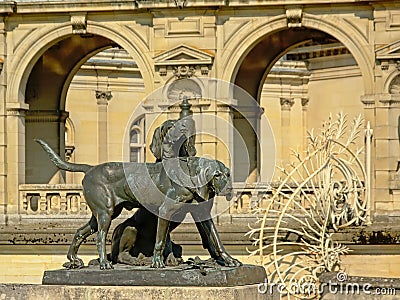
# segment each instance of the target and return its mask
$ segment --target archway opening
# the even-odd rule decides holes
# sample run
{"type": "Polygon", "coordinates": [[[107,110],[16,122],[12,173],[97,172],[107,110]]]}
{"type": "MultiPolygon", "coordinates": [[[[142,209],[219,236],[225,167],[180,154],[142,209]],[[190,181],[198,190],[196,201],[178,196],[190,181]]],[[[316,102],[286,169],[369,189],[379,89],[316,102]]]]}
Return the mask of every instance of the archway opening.
{"type": "MultiPolygon", "coordinates": [[[[236,114],[234,120],[234,126],[245,140],[251,163],[249,173],[239,173],[245,168],[237,168],[240,172],[236,174],[235,181],[273,181],[277,178],[267,178],[262,174],[272,174],[264,170],[276,167],[271,163],[270,155],[274,154],[278,165],[285,165],[291,162],[291,149],[300,150],[304,149],[307,136],[307,131],[311,128],[320,127],[323,120],[329,119],[329,114],[335,114],[342,111],[351,115],[357,115],[362,113],[362,106],[360,98],[364,91],[364,87],[360,69],[352,55],[345,45],[331,35],[318,30],[303,27],[301,28],[287,28],[267,35],[260,39],[245,55],[236,69],[235,84],[249,93],[258,103],[260,107],[256,109],[251,108],[248,117],[241,114],[236,114]],[[277,150],[269,149],[271,136],[266,136],[263,132],[265,119],[269,120],[274,136],[277,150]],[[259,114],[252,113],[257,109],[261,110],[267,118],[260,118],[259,114]]],[[[238,108],[244,112],[249,104],[240,101],[242,97],[234,92],[234,98],[238,100],[238,108]]],[[[234,165],[240,165],[241,153],[236,151],[234,157],[234,165]]]]}
{"type": "MultiPolygon", "coordinates": [[[[67,36],[49,46],[45,52],[38,58],[28,78],[25,95],[25,100],[29,107],[26,117],[25,137],[26,141],[25,164],[26,168],[25,183],[61,183],[66,182],[65,174],[56,168],[44,152],[34,141],[35,138],[44,139],[63,159],[67,154],[67,159],[95,164],[99,162],[98,141],[105,136],[106,143],[112,142],[117,143],[114,139],[107,140],[115,126],[103,126],[111,121],[118,120],[117,111],[127,109],[113,104],[111,115],[106,113],[111,108],[106,98],[106,103],[102,102],[101,96],[117,82],[121,82],[111,95],[114,100],[119,98],[119,91],[132,89],[131,82],[139,79],[141,88],[143,83],[138,67],[128,53],[112,40],[98,35],[73,35],[67,36]],[[66,137],[66,121],[69,117],[68,123],[73,125],[68,128],[67,137],[74,137],[73,141],[66,137]]],[[[73,175],[68,177],[67,182],[74,183],[78,182],[73,175]]],[[[124,123],[121,127],[120,131],[124,132],[124,123]]],[[[107,159],[107,150],[105,156],[101,159],[107,159]]],[[[119,135],[119,145],[122,139],[119,135]]],[[[113,152],[123,152],[119,149],[113,152]]]]}

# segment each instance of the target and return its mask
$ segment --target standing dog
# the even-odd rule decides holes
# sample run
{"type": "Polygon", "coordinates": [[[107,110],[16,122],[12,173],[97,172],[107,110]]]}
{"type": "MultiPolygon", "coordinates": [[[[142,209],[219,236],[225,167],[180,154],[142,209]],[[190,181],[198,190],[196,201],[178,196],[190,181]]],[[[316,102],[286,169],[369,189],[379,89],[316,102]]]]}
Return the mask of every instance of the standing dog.
{"type": "MultiPolygon", "coordinates": [[[[96,244],[99,256],[100,269],[112,269],[112,264],[108,261],[106,253],[106,238],[112,220],[120,214],[123,208],[130,210],[134,208],[158,208],[164,204],[165,194],[168,189],[170,180],[164,181],[160,175],[162,168],[162,163],[132,163],[110,162],[92,166],[85,164],[77,164],[65,162],[43,140],[35,139],[48,154],[53,163],[60,169],[73,172],[85,172],[82,182],[85,199],[92,212],[92,217],[86,225],[78,229],[70,246],[67,256],[69,261],[63,265],[68,268],[79,268],[83,266],[83,262],[77,255],[80,244],[90,235],[97,232],[96,244]]],[[[211,199],[216,195],[225,195],[229,201],[232,196],[232,185],[229,169],[219,161],[196,157],[191,157],[191,164],[195,167],[196,173],[203,183],[195,189],[187,189],[183,198],[186,203],[200,203],[211,199]]],[[[224,248],[208,210],[192,213],[189,205],[185,206],[177,202],[175,211],[184,210],[192,214],[198,226],[201,236],[210,243],[209,247],[215,250],[215,255],[221,258],[226,266],[240,266],[240,262],[229,255],[224,248]]],[[[164,267],[162,255],[163,247],[161,251],[153,252],[153,267],[164,267]]],[[[157,228],[157,237],[165,241],[168,228],[157,228]]]]}

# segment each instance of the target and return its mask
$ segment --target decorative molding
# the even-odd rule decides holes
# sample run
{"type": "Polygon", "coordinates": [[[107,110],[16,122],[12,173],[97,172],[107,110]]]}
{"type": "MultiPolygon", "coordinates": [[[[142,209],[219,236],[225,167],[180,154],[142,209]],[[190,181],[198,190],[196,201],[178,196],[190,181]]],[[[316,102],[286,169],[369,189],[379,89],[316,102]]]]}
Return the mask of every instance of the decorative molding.
{"type": "Polygon", "coordinates": [[[204,36],[204,25],[203,18],[199,17],[191,17],[181,18],[171,18],[166,21],[164,33],[165,37],[195,37],[204,36]]]}
{"type": "Polygon", "coordinates": [[[286,9],[287,25],[289,27],[302,27],[302,8],[300,7],[292,7],[294,8],[290,8],[286,9]]]}
{"type": "Polygon", "coordinates": [[[379,97],[379,102],[386,106],[396,105],[400,104],[400,94],[380,94],[379,97]]]}
{"type": "Polygon", "coordinates": [[[188,1],[189,0],[174,0],[175,5],[181,9],[187,5],[188,1]]]}
{"type": "Polygon", "coordinates": [[[25,109],[13,108],[7,108],[7,116],[12,116],[25,117],[26,115],[26,111],[25,109]]]}
{"type": "Polygon", "coordinates": [[[374,99],[373,95],[370,95],[366,96],[362,96],[361,98],[361,102],[367,107],[373,107],[375,104],[375,97],[374,99]]]}
{"type": "Polygon", "coordinates": [[[163,52],[157,55],[153,58],[155,66],[169,66],[186,64],[197,65],[208,65],[212,64],[214,57],[213,55],[207,52],[182,44],[169,50],[163,52]]]}
{"type": "Polygon", "coordinates": [[[25,118],[26,122],[31,123],[48,123],[59,122],[63,123],[68,118],[69,114],[68,112],[64,111],[55,111],[45,110],[31,111],[27,110],[25,118]]]}
{"type": "Polygon", "coordinates": [[[7,116],[12,116],[25,117],[26,113],[29,109],[29,104],[17,102],[13,102],[11,103],[7,103],[6,112],[7,110],[7,116]]]}
{"type": "Polygon", "coordinates": [[[74,34],[86,34],[87,32],[87,15],[85,14],[80,13],[78,14],[71,14],[71,18],[72,32],[74,34]]]}
{"type": "Polygon", "coordinates": [[[376,59],[379,60],[400,60],[400,41],[396,41],[396,42],[386,45],[375,50],[376,59]]]}
{"type": "Polygon", "coordinates": [[[233,110],[233,115],[235,119],[240,119],[244,118],[249,119],[259,119],[264,113],[264,108],[259,106],[254,106],[256,105],[252,106],[244,106],[236,107],[234,111],[233,110]]]}
{"type": "Polygon", "coordinates": [[[382,61],[381,66],[381,70],[383,71],[387,71],[389,69],[389,65],[388,61],[382,61]]]}
{"type": "Polygon", "coordinates": [[[174,75],[177,79],[188,78],[192,77],[195,73],[196,71],[195,67],[187,65],[184,65],[180,66],[174,66],[173,69],[173,73],[174,75]]]}
{"type": "Polygon", "coordinates": [[[178,78],[188,78],[194,75],[195,72],[198,68],[203,76],[208,75],[210,69],[213,63],[214,56],[207,52],[182,44],[176,47],[161,53],[157,55],[153,58],[156,69],[159,72],[160,76],[167,76],[168,72],[172,72],[172,74],[178,78]]]}

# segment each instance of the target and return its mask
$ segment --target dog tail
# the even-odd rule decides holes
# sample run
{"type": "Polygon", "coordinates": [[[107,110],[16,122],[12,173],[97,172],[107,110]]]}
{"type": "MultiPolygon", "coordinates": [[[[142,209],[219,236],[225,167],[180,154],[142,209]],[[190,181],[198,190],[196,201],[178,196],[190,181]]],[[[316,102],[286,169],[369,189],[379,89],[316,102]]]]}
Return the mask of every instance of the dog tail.
{"type": "Polygon", "coordinates": [[[85,164],[77,164],[65,162],[47,143],[40,139],[34,139],[35,141],[41,145],[44,150],[49,156],[51,161],[60,169],[73,172],[81,172],[86,173],[92,166],[85,164]]]}

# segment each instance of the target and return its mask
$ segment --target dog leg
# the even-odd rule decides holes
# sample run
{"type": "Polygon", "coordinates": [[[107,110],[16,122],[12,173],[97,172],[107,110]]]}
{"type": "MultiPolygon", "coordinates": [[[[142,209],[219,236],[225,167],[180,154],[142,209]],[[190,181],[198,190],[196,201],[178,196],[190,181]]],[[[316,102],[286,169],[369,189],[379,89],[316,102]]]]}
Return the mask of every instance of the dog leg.
{"type": "MultiPolygon", "coordinates": [[[[165,266],[164,262],[163,261],[163,252],[165,245],[166,241],[166,237],[169,225],[169,220],[164,219],[160,216],[159,215],[158,220],[156,239],[152,260],[152,264],[151,267],[154,268],[164,268],[165,266]]],[[[161,206],[160,209],[161,211],[161,206]]]]}
{"type": "Polygon", "coordinates": [[[96,242],[99,255],[100,270],[101,269],[113,269],[113,268],[112,264],[108,261],[106,251],[106,239],[111,222],[111,219],[112,213],[108,213],[107,211],[100,211],[98,214],[98,221],[99,229],[97,235],[96,242]]]}
{"type": "Polygon", "coordinates": [[[228,254],[223,245],[222,241],[221,241],[214,223],[212,219],[210,219],[203,221],[199,222],[202,228],[210,243],[214,248],[216,252],[216,254],[222,258],[224,262],[225,266],[235,267],[243,265],[242,264],[242,263],[228,254]]]}
{"type": "Polygon", "coordinates": [[[176,196],[177,200],[173,200],[169,195],[160,207],[159,210],[156,239],[152,260],[152,263],[151,267],[156,268],[164,268],[165,266],[163,259],[163,253],[165,246],[167,234],[169,227],[169,221],[174,213],[185,204],[180,202],[180,198],[176,196]]]}
{"type": "Polygon", "coordinates": [[[83,261],[79,258],[77,256],[78,250],[82,242],[89,236],[97,231],[97,223],[96,219],[92,214],[92,216],[89,222],[84,226],[78,229],[70,246],[68,252],[67,257],[69,261],[63,264],[64,267],[70,269],[82,268],[84,265],[83,261]]]}

